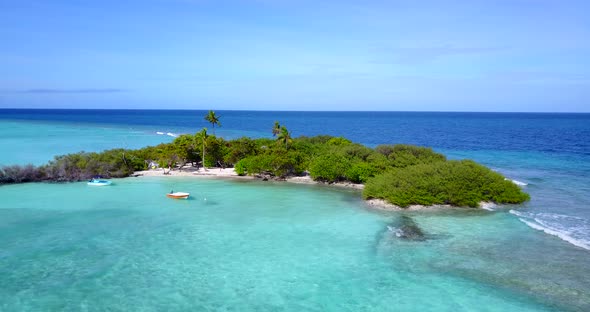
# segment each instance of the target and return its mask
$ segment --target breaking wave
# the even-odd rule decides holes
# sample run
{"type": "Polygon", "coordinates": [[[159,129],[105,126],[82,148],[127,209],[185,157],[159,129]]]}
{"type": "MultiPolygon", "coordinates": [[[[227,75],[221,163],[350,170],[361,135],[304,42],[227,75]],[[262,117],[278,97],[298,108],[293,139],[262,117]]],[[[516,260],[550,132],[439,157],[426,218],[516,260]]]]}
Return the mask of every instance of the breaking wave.
{"type": "Polygon", "coordinates": [[[180,135],[170,132],[166,132],[166,133],[159,131],[157,131],[156,134],[161,135],[165,135],[176,138],[177,137],[180,135]]]}
{"type": "Polygon", "coordinates": [[[506,179],[504,180],[508,180],[515,184],[519,186],[527,186],[528,184],[529,183],[522,182],[517,180],[511,179],[504,178],[506,179]]]}
{"type": "Polygon", "coordinates": [[[520,221],[532,228],[560,238],[561,239],[581,248],[588,250],[590,250],[590,223],[583,218],[571,216],[552,213],[530,213],[520,212],[513,210],[509,210],[510,213],[518,217],[520,221]]]}

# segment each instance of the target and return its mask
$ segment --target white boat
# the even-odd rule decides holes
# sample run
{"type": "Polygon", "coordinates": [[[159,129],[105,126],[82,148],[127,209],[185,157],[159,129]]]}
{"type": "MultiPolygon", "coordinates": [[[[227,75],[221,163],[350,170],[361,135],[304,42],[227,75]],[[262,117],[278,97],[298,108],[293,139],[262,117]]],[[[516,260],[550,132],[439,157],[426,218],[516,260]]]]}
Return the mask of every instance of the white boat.
{"type": "Polygon", "coordinates": [[[112,184],[112,182],[107,180],[97,179],[94,178],[89,181],[88,181],[87,185],[92,186],[107,186],[112,184]]]}
{"type": "Polygon", "coordinates": [[[190,193],[182,192],[172,192],[165,195],[169,198],[178,199],[186,199],[189,197],[190,193]]]}

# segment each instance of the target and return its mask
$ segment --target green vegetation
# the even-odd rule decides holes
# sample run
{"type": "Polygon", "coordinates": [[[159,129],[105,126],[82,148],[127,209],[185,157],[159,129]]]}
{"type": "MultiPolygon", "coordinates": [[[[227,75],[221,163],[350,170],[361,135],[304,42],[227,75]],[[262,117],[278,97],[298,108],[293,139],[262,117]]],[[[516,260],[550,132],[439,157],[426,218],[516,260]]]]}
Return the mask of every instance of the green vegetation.
{"type": "Polygon", "coordinates": [[[415,204],[424,205],[447,204],[455,206],[464,206],[477,207],[481,201],[500,203],[519,203],[529,200],[529,195],[521,191],[519,187],[499,174],[470,160],[463,160],[459,161],[443,161],[413,165],[406,167],[392,169],[371,179],[366,183],[363,195],[364,199],[377,198],[384,199],[390,203],[403,207],[415,204]]]}
{"type": "Polygon", "coordinates": [[[213,128],[213,132],[215,133],[215,127],[216,125],[220,127],[221,127],[220,119],[219,119],[220,117],[216,115],[215,111],[211,110],[209,110],[207,115],[203,118],[211,124],[213,128]]]}
{"type": "Polygon", "coordinates": [[[364,183],[363,197],[367,199],[378,198],[402,207],[414,204],[430,205],[437,204],[448,204],[456,206],[476,206],[483,201],[499,203],[522,203],[530,198],[518,187],[499,174],[472,161],[447,161],[445,157],[429,148],[407,145],[382,145],[372,149],[341,137],[322,136],[293,138],[286,127],[276,122],[272,130],[274,139],[267,138],[253,139],[245,137],[228,141],[208,134],[206,128],[193,135],[188,134],[180,136],[170,143],[133,150],[115,149],[97,153],[79,153],[59,156],[44,166],[13,166],[0,168],[0,184],[40,181],[78,181],[101,175],[107,178],[129,176],[135,171],[148,169],[151,164],[181,170],[186,166],[233,167],[239,175],[259,176],[268,179],[283,179],[289,176],[309,174],[313,180],[328,183],[341,182],[364,183]]]}
{"type": "Polygon", "coordinates": [[[275,139],[285,145],[285,148],[288,148],[289,144],[291,144],[293,140],[291,136],[291,134],[285,126],[280,126],[279,122],[275,121],[272,131],[272,136],[277,138],[275,139]]]}
{"type": "MultiPolygon", "coordinates": [[[[46,165],[38,167],[28,165],[23,167],[19,166],[11,166],[0,168],[0,184],[47,181],[62,182],[86,180],[98,175],[109,177],[126,177],[132,174],[137,169],[148,168],[141,156],[150,147],[145,150],[132,151],[121,149],[115,149],[106,151],[99,153],[89,153],[83,152],[65,155],[56,157],[46,165]]],[[[164,156],[165,151],[159,149],[157,152],[164,156]]]]}

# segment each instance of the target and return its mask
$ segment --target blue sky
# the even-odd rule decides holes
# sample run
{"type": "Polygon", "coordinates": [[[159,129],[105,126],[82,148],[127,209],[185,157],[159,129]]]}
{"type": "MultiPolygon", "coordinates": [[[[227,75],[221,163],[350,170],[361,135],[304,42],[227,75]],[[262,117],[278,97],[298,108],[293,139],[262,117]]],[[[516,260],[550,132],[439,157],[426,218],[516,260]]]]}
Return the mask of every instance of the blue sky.
{"type": "Polygon", "coordinates": [[[318,110],[458,111],[521,111],[590,112],[590,1],[548,0],[428,1],[308,1],[275,0],[237,1],[177,0],[112,1],[55,1],[1,0],[0,5],[0,108],[171,108],[194,109],[318,110]]]}

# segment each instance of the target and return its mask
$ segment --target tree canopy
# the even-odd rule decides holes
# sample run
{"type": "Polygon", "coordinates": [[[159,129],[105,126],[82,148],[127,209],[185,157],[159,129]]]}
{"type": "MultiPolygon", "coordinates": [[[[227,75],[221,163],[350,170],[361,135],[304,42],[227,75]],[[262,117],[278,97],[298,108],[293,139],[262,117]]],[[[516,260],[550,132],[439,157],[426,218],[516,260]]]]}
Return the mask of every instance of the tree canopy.
{"type": "Polygon", "coordinates": [[[215,126],[221,127],[220,118],[213,110],[209,110],[207,114],[204,118],[207,121],[212,125],[213,131],[214,133],[215,131],[215,126]]]}

